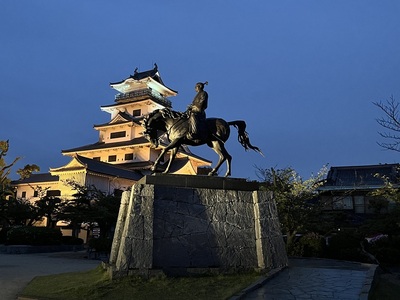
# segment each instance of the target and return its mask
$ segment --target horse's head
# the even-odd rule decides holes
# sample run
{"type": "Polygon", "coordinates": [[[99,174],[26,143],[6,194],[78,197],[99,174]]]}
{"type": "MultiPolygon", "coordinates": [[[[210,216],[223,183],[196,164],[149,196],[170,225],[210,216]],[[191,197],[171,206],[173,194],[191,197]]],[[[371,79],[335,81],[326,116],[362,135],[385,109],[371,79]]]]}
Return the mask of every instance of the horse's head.
{"type": "Polygon", "coordinates": [[[158,147],[159,142],[158,140],[157,125],[156,127],[157,123],[158,110],[155,110],[143,118],[142,125],[143,128],[145,129],[143,133],[144,137],[151,143],[151,146],[155,148],[158,147]]]}

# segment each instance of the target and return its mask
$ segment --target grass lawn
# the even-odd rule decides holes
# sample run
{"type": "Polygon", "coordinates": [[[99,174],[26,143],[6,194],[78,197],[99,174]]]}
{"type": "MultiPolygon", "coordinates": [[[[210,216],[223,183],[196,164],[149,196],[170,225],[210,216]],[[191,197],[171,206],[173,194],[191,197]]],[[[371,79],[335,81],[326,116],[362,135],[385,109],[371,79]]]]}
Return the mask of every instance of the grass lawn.
{"type": "MultiPolygon", "coordinates": [[[[84,299],[88,300],[101,299],[119,300],[128,299],[172,299],[176,300],[185,299],[227,299],[247,287],[259,278],[260,274],[256,273],[227,275],[219,275],[195,277],[170,278],[164,277],[153,278],[146,280],[136,277],[126,277],[110,281],[106,273],[100,265],[98,268],[85,272],[68,273],[56,275],[35,277],[22,292],[20,296],[41,300],[84,299]]],[[[384,273],[378,275],[376,283],[370,294],[369,300],[395,300],[399,299],[400,291],[400,273],[384,273]]]]}
{"type": "Polygon", "coordinates": [[[225,275],[219,275],[195,277],[173,278],[162,277],[145,280],[138,277],[127,277],[111,281],[104,270],[100,267],[90,271],[37,277],[30,282],[20,295],[26,297],[43,300],[48,299],[88,299],[108,299],[112,300],[137,299],[227,299],[248,286],[259,278],[260,274],[256,273],[247,274],[225,275]]]}

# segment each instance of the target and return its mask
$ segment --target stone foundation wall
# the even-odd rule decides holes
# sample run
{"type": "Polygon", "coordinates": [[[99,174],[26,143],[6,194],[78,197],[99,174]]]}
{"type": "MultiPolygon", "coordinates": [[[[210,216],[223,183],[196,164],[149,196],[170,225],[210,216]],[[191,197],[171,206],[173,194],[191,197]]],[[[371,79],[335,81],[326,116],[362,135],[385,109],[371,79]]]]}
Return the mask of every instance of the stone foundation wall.
{"type": "Polygon", "coordinates": [[[229,271],[241,269],[277,269],[287,265],[287,256],[279,225],[275,203],[270,192],[255,190],[254,182],[247,186],[245,181],[238,181],[218,178],[177,175],[165,175],[165,181],[159,176],[146,178],[133,186],[131,194],[124,193],[110,258],[110,263],[114,271],[121,273],[131,270],[162,270],[167,273],[182,272],[192,269],[215,268],[221,271],[229,271]],[[196,188],[189,187],[184,179],[192,180],[197,179],[196,188]],[[200,181],[204,181],[203,188],[200,181]],[[176,184],[170,184],[175,180],[176,184]]]}

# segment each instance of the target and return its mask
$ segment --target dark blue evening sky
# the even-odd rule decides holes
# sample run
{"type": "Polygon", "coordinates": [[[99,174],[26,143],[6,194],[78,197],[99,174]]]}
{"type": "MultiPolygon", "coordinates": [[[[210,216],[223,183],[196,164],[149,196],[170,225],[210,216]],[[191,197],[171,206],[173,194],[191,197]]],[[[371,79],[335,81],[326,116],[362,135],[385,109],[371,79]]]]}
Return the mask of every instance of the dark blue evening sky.
{"type": "MultiPolygon", "coordinates": [[[[100,106],[113,103],[116,92],[108,84],[125,79],[138,67],[140,72],[151,69],[156,62],[165,84],[180,93],[171,99],[175,110],[184,110],[195,95],[194,86],[197,81],[208,81],[209,105],[206,115],[222,117],[227,120],[243,119],[247,121],[251,142],[264,150],[265,158],[254,152],[245,152],[238,142],[234,130],[227,147],[233,158],[232,176],[257,179],[254,166],[283,168],[291,166],[305,178],[316,172],[325,164],[332,166],[373,164],[398,162],[399,153],[382,150],[377,144],[380,128],[375,119],[383,114],[371,103],[387,99],[392,95],[400,102],[400,0],[375,1],[363,0],[224,1],[220,0],[190,1],[87,1],[3,0],[0,9],[0,95],[2,117],[0,139],[10,139],[9,161],[16,156],[24,157],[17,167],[36,162],[44,173],[51,167],[60,167],[70,160],[60,154],[62,150],[97,142],[98,136],[92,125],[107,122],[111,116],[100,110],[100,106]]],[[[195,153],[216,162],[217,156],[205,146],[190,149],[195,153]]]]}

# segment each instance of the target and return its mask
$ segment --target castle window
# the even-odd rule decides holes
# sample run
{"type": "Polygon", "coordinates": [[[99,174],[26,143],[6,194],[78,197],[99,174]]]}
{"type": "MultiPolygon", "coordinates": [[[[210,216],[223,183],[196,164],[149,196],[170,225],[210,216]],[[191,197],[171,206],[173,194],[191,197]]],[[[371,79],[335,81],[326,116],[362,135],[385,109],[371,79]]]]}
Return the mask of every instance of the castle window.
{"type": "Polygon", "coordinates": [[[117,156],[115,155],[111,155],[108,157],[108,161],[111,162],[115,162],[117,158],[117,156]]]}
{"type": "Polygon", "coordinates": [[[137,110],[133,110],[132,115],[132,116],[137,117],[137,116],[141,116],[141,109],[135,109],[137,110]]]}
{"type": "Polygon", "coordinates": [[[59,190],[49,190],[46,192],[46,196],[49,197],[54,197],[59,196],[61,195],[61,191],[59,190]]]}
{"type": "Polygon", "coordinates": [[[110,137],[111,139],[125,137],[126,135],[126,131],[122,131],[118,132],[112,132],[110,135],[110,137]]]}
{"type": "Polygon", "coordinates": [[[127,153],[129,154],[125,154],[125,160],[133,160],[133,153],[127,153]]]}
{"type": "Polygon", "coordinates": [[[22,194],[22,198],[25,199],[26,197],[26,191],[23,191],[22,194]]]}
{"type": "Polygon", "coordinates": [[[100,161],[100,157],[93,157],[93,160],[100,161]]]}
{"type": "Polygon", "coordinates": [[[34,197],[38,197],[38,191],[36,189],[34,192],[34,197]]]}

